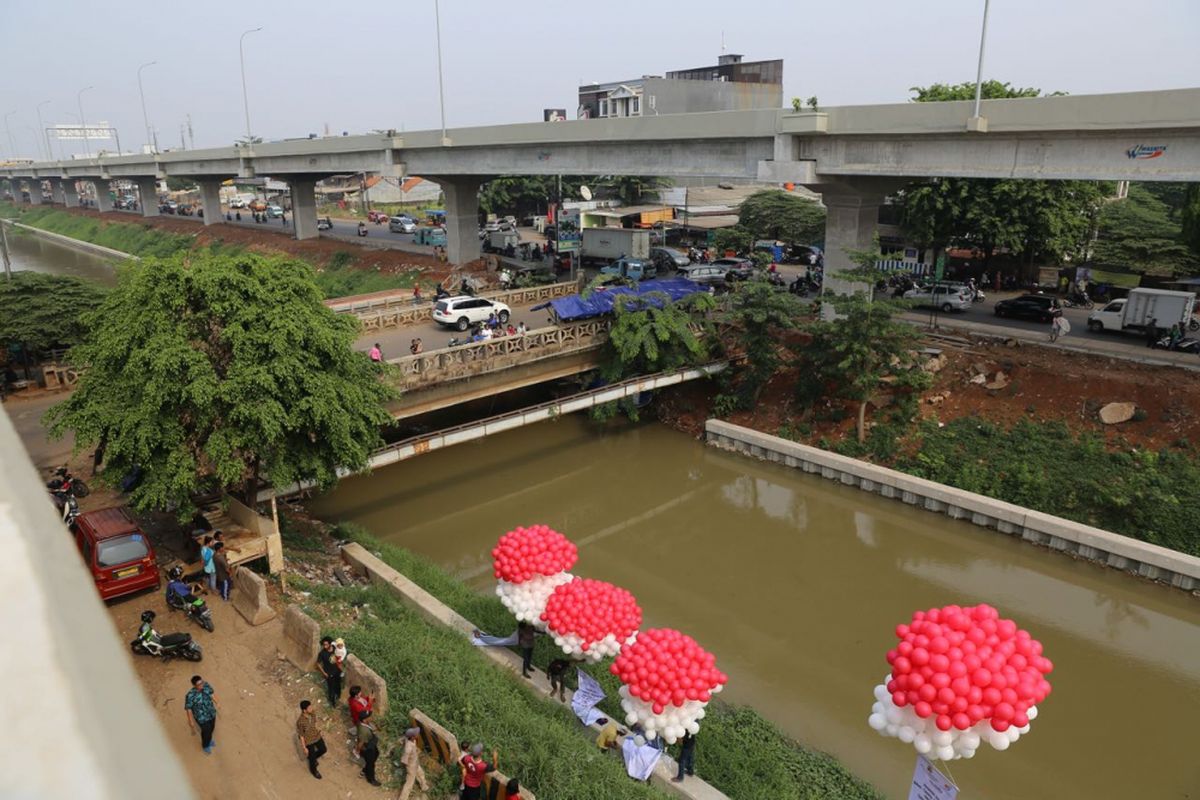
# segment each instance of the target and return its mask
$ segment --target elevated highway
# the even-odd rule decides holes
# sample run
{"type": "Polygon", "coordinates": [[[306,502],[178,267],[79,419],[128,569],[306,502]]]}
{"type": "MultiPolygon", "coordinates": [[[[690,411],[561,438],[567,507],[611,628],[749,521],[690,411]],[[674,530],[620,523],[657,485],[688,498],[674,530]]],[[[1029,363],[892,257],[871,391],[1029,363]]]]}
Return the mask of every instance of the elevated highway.
{"type": "MultiPolygon", "coordinates": [[[[80,179],[100,184],[100,210],[107,210],[107,181],[123,177],[137,182],[142,198],[154,197],[156,178],[184,177],[198,181],[206,208],[219,208],[218,186],[228,178],[270,176],[290,183],[297,238],[316,237],[315,181],[336,174],[372,172],[394,177],[420,175],[441,184],[446,200],[449,260],[458,264],[479,255],[477,192],[482,182],[503,174],[641,174],[678,177],[726,177],[801,184],[821,192],[829,211],[826,240],[827,264],[833,270],[850,265],[845,250],[869,245],[875,233],[877,205],[907,180],[929,176],[1157,181],[1200,181],[1200,89],[1177,90],[983,101],[980,118],[969,102],[921,103],[836,107],[801,113],[771,109],[475,127],[438,131],[304,139],[221,148],[46,162],[0,168],[0,176],[11,180],[16,198],[24,181],[31,182],[30,202],[42,202],[41,181],[49,181],[55,201],[72,204],[80,179]]],[[[157,214],[156,202],[142,202],[143,214],[157,214]]],[[[209,213],[205,224],[222,224],[222,215],[209,213]]]]}

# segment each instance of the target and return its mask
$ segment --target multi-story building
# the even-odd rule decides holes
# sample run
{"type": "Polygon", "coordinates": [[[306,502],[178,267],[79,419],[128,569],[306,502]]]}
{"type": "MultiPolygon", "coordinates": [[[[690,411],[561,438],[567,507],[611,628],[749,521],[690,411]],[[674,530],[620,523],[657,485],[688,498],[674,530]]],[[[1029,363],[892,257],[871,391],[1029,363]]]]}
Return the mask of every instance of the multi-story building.
{"type": "Polygon", "coordinates": [[[645,75],[635,79],[579,86],[577,118],[630,117],[680,113],[781,107],[783,98],[783,60],[743,62],[741,54],[720,55],[717,65],[669,72],[664,76],[645,75]]]}

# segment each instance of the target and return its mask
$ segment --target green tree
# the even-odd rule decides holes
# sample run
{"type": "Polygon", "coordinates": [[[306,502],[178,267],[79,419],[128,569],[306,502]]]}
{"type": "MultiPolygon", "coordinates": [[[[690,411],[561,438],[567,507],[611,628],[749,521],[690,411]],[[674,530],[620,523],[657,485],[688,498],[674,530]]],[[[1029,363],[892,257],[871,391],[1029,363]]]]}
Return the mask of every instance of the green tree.
{"type": "Polygon", "coordinates": [[[739,225],[729,228],[723,228],[715,231],[713,239],[713,246],[719,255],[731,250],[736,253],[748,252],[752,248],[754,237],[752,233],[739,225]]]}
{"type": "MultiPolygon", "coordinates": [[[[952,246],[968,247],[979,251],[987,265],[998,250],[1007,250],[1030,264],[1039,256],[1055,260],[1083,254],[1109,184],[1080,181],[1051,181],[937,178],[911,184],[899,193],[903,205],[902,226],[915,243],[934,250],[952,246]]],[[[936,84],[926,87],[912,87],[915,102],[964,101],[974,99],[975,86],[973,81],[955,85],[936,84]]],[[[982,98],[989,99],[1038,97],[1042,93],[1036,88],[1019,88],[994,80],[982,84],[982,98]]]]}
{"type": "Polygon", "coordinates": [[[802,397],[824,395],[857,403],[857,440],[861,445],[866,439],[866,408],[885,376],[891,376],[893,388],[922,388],[928,384],[928,375],[915,367],[916,360],[915,347],[920,335],[915,326],[895,318],[898,313],[907,309],[908,305],[878,298],[872,301],[863,292],[847,295],[823,295],[823,301],[832,305],[838,314],[834,320],[817,320],[808,327],[813,339],[800,355],[801,382],[799,387],[802,397]]]}
{"type": "Polygon", "coordinates": [[[753,280],[745,283],[731,297],[727,318],[733,325],[733,339],[743,358],[737,370],[734,395],[737,405],[744,409],[752,408],[757,401],[762,390],[784,361],[783,333],[797,327],[807,315],[806,304],[792,293],[780,291],[765,281],[753,280]]]}
{"type": "MultiPolygon", "coordinates": [[[[557,196],[558,180],[557,176],[504,176],[489,181],[481,187],[479,201],[481,213],[486,214],[511,215],[522,217],[537,213],[544,213],[557,196]]],[[[579,197],[579,189],[585,180],[578,176],[562,176],[562,191],[564,199],[569,200],[579,197]]]]}
{"type": "Polygon", "coordinates": [[[1097,263],[1125,266],[1155,275],[1176,276],[1191,272],[1199,266],[1196,256],[1185,243],[1186,236],[1180,224],[1171,220],[1169,207],[1139,184],[1131,184],[1127,198],[1108,203],[1099,214],[1098,235],[1092,256],[1097,263]]]}
{"type": "Polygon", "coordinates": [[[60,346],[67,347],[75,345],[82,341],[86,333],[86,327],[83,321],[85,315],[99,306],[104,296],[104,290],[97,285],[74,277],[53,275],[28,271],[15,271],[9,280],[0,280],[0,343],[19,342],[27,351],[38,351],[60,346]]]}
{"type": "Polygon", "coordinates": [[[129,498],[138,509],[189,508],[192,493],[211,484],[252,495],[260,478],[278,486],[309,478],[326,487],[335,481],[337,468],[362,469],[380,440],[380,426],[391,421],[382,404],[392,395],[366,357],[352,350],[358,323],[325,307],[309,266],[293,259],[252,254],[222,255],[199,251],[165,258],[150,258],[127,268],[101,306],[85,319],[92,335],[74,351],[87,370],[75,394],[46,414],[53,436],[74,431],[77,449],[99,446],[105,452],[102,477],[112,482],[139,466],[144,478],[129,498]]]}
{"type": "Polygon", "coordinates": [[[743,201],[739,210],[739,225],[749,231],[755,239],[779,240],[791,243],[809,243],[820,239],[824,234],[825,211],[819,204],[802,196],[776,189],[755,192],[743,201]]]}
{"type": "Polygon", "coordinates": [[[197,189],[196,183],[190,179],[178,177],[169,177],[165,180],[169,191],[189,191],[197,189]]]}
{"type": "Polygon", "coordinates": [[[639,295],[619,295],[614,304],[614,314],[605,356],[602,360],[601,373],[606,380],[618,380],[626,377],[675,369],[704,361],[708,356],[705,332],[711,328],[706,316],[715,306],[715,301],[707,293],[696,293],[673,302],[664,292],[649,292],[639,295]]]}
{"type": "Polygon", "coordinates": [[[1200,183],[1187,184],[1180,215],[1181,221],[1181,239],[1195,257],[1200,258],[1200,183]]]}
{"type": "Polygon", "coordinates": [[[625,205],[635,205],[640,203],[648,196],[655,193],[666,185],[666,181],[661,178],[650,176],[607,176],[601,179],[602,185],[625,205]]]}

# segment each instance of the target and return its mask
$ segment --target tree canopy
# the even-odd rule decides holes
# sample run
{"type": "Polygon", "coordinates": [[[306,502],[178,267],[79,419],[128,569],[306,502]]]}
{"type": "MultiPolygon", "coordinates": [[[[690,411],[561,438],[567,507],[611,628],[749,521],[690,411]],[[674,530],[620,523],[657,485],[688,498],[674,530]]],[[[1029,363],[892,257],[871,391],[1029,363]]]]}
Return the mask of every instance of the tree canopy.
{"type": "MultiPolygon", "coordinates": [[[[1093,259],[1096,263],[1131,267],[1136,270],[1160,276],[1182,276],[1200,268],[1196,251],[1189,248],[1186,233],[1180,222],[1172,218],[1187,220],[1193,212],[1185,205],[1184,191],[1168,192],[1166,196],[1176,198],[1183,208],[1173,210],[1146,187],[1135,183],[1130,185],[1128,197],[1105,204],[1099,216],[1098,233],[1093,252],[1093,259]]],[[[1187,188],[1188,193],[1196,191],[1193,185],[1187,188]]]]}
{"type": "Polygon", "coordinates": [[[824,238],[825,211],[818,203],[796,194],[774,189],[755,192],[743,201],[739,210],[739,226],[750,232],[755,239],[779,240],[791,243],[810,243],[824,238]]]}
{"type": "Polygon", "coordinates": [[[806,303],[793,293],[779,290],[764,280],[751,280],[742,285],[730,297],[727,318],[733,325],[736,342],[744,357],[737,370],[737,382],[733,390],[733,397],[737,405],[744,409],[753,408],[766,384],[784,362],[784,346],[781,340],[784,333],[797,327],[806,316],[806,303]]]}
{"type": "Polygon", "coordinates": [[[639,295],[621,295],[614,304],[614,318],[610,328],[606,356],[601,367],[601,373],[608,380],[616,380],[634,375],[651,373],[678,368],[703,361],[708,355],[707,345],[696,328],[706,325],[705,314],[716,306],[709,294],[697,293],[673,302],[665,292],[649,292],[639,295]]]}
{"type": "MultiPolygon", "coordinates": [[[[932,248],[959,246],[979,250],[986,264],[998,250],[1006,250],[1029,262],[1038,256],[1054,260],[1083,254],[1105,195],[1111,193],[1111,184],[1083,181],[1055,181],[937,178],[908,185],[899,195],[903,204],[902,225],[908,236],[922,246],[932,248]]],[[[943,84],[912,88],[915,102],[935,102],[974,99],[974,82],[953,85],[943,84]]],[[[982,84],[982,96],[986,99],[1038,97],[1042,91],[1034,88],[1019,88],[994,80],[982,84]]]]}
{"type": "Polygon", "coordinates": [[[190,496],[202,487],[247,488],[261,478],[278,486],[307,478],[327,486],[336,480],[336,468],[362,469],[380,440],[380,426],[391,420],[382,403],[392,395],[367,357],[352,350],[357,321],[326,309],[309,265],[293,259],[252,254],[222,255],[200,250],[164,258],[149,258],[127,268],[100,307],[86,317],[90,338],[74,350],[77,358],[87,369],[75,394],[46,414],[53,436],[74,430],[77,449],[99,447],[104,453],[103,478],[113,482],[139,466],[144,478],[130,494],[130,503],[138,509],[190,508],[190,496]]]}
{"type": "Polygon", "coordinates": [[[104,296],[104,290],[97,284],[71,277],[22,270],[13,272],[10,280],[0,280],[0,344],[7,342],[19,342],[31,350],[42,350],[57,346],[72,346],[81,342],[87,329],[82,319],[86,313],[98,307],[104,296]]]}
{"type": "Polygon", "coordinates": [[[667,182],[664,179],[652,176],[630,176],[614,175],[603,177],[600,182],[606,194],[616,197],[625,205],[636,205],[665,186],[667,182]]]}

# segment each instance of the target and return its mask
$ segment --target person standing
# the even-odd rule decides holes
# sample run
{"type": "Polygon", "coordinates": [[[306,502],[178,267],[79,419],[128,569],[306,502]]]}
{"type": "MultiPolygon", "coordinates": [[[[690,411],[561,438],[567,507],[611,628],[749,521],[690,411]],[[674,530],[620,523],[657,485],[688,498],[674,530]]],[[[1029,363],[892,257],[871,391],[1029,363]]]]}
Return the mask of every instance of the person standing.
{"type": "Polygon", "coordinates": [[[406,771],[405,783],[397,800],[407,800],[414,784],[418,784],[422,792],[428,792],[428,783],[419,759],[419,751],[416,741],[421,729],[412,726],[405,731],[405,738],[401,758],[401,762],[406,771]]]}
{"type": "Polygon", "coordinates": [[[217,590],[215,565],[213,561],[215,552],[212,546],[214,539],[210,536],[206,536],[203,541],[200,553],[206,582],[209,588],[214,592],[217,590]]]}
{"type": "Polygon", "coordinates": [[[484,748],[482,743],[475,743],[469,753],[465,754],[460,761],[462,775],[463,791],[460,800],[481,800],[482,795],[481,791],[482,781],[485,775],[492,772],[496,769],[497,755],[496,751],[492,750],[492,763],[487,762],[481,757],[484,748]]]}
{"type": "Polygon", "coordinates": [[[370,361],[377,363],[381,363],[383,359],[381,349],[379,343],[375,343],[369,352],[370,361]]]}
{"type": "Polygon", "coordinates": [[[421,292],[420,285],[414,282],[414,287],[412,297],[412,301],[414,306],[419,306],[423,300],[421,292]]]}
{"type": "Polygon", "coordinates": [[[531,679],[530,670],[533,670],[532,661],[536,634],[536,630],[532,625],[523,621],[519,623],[517,633],[518,639],[518,643],[522,656],[522,676],[527,679],[531,679]]]}
{"type": "Polygon", "coordinates": [[[369,710],[365,710],[360,714],[356,729],[356,738],[355,752],[364,760],[364,767],[361,772],[369,784],[380,787],[381,783],[375,777],[375,765],[379,756],[378,737],[377,731],[370,719],[373,713],[369,710]]]}
{"type": "Polygon", "coordinates": [[[191,688],[186,695],[184,705],[190,729],[193,733],[199,728],[203,752],[210,755],[215,744],[213,740],[217,710],[213,688],[198,675],[191,677],[191,688]]]}
{"type": "Polygon", "coordinates": [[[356,685],[350,687],[348,705],[351,717],[352,723],[357,725],[365,712],[369,712],[373,710],[373,702],[370,697],[362,693],[361,686],[356,685]]]}
{"type": "Polygon", "coordinates": [[[1157,318],[1151,318],[1146,326],[1146,331],[1147,339],[1146,346],[1153,349],[1160,337],[1157,325],[1157,318]]]}
{"type": "Polygon", "coordinates": [[[301,713],[296,724],[297,733],[301,746],[305,750],[310,772],[317,779],[323,778],[318,769],[318,761],[327,751],[323,738],[317,726],[314,709],[310,700],[304,700],[300,702],[301,713]]]}
{"type": "Polygon", "coordinates": [[[565,688],[564,683],[565,675],[569,666],[569,662],[564,659],[554,659],[549,663],[547,673],[550,683],[550,697],[554,697],[557,691],[558,698],[561,702],[565,702],[565,688]]]}
{"type": "Polygon", "coordinates": [[[678,763],[678,775],[672,780],[675,782],[682,782],[685,775],[694,776],[694,766],[696,739],[695,735],[687,732],[681,741],[681,748],[678,763]]]}
{"type": "Polygon", "coordinates": [[[336,708],[340,699],[342,675],[342,667],[336,657],[333,646],[333,639],[327,636],[321,639],[322,650],[318,653],[318,666],[325,679],[327,690],[327,697],[331,707],[336,708]]]}
{"type": "Polygon", "coordinates": [[[223,542],[216,542],[213,546],[214,553],[213,560],[215,568],[217,589],[222,599],[228,602],[231,588],[231,569],[223,542]]]}

